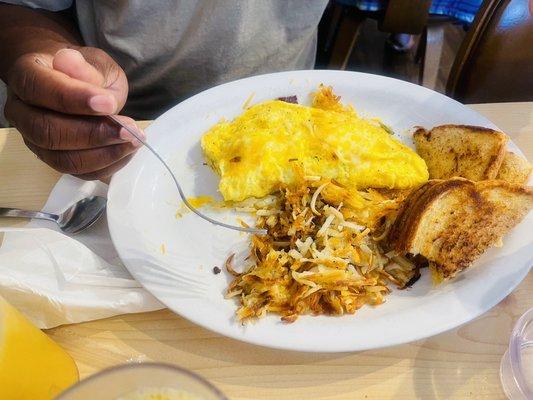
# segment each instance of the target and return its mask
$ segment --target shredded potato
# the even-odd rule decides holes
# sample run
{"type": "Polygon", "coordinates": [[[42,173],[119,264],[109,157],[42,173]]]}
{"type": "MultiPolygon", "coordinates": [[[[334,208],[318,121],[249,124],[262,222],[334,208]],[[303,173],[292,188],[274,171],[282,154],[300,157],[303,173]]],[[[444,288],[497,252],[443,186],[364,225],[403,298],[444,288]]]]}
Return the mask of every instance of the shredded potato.
{"type": "Polygon", "coordinates": [[[227,290],[227,298],[238,298],[240,305],[237,311],[237,319],[243,322],[262,317],[268,313],[277,313],[284,322],[293,322],[302,314],[322,315],[335,315],[352,314],[364,305],[381,305],[390,290],[387,284],[391,282],[403,288],[418,271],[413,263],[406,259],[398,260],[395,254],[386,254],[380,244],[380,239],[385,236],[398,208],[406,193],[397,191],[384,193],[373,190],[350,192],[333,181],[321,179],[307,179],[303,174],[299,184],[283,188],[266,201],[248,201],[244,206],[255,210],[258,227],[267,229],[267,236],[252,236],[249,260],[254,264],[242,273],[237,273],[232,264],[233,255],[226,261],[226,267],[234,277],[227,290]]]}

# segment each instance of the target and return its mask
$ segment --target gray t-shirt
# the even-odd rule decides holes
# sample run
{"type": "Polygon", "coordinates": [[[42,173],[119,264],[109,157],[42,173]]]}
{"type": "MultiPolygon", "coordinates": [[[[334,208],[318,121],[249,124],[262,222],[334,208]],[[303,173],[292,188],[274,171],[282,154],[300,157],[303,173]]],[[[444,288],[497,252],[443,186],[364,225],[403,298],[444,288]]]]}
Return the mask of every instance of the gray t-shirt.
{"type": "MultiPolygon", "coordinates": [[[[313,68],[316,49],[316,29],[328,0],[168,0],[164,1],[132,0],[77,0],[75,4],[80,30],[86,45],[101,48],[110,54],[124,69],[129,80],[130,89],[128,101],[124,113],[139,118],[153,118],[180,101],[204,89],[225,82],[257,74],[286,70],[313,68]]],[[[70,7],[73,0],[7,0],[7,2],[56,11],[70,7]]]]}

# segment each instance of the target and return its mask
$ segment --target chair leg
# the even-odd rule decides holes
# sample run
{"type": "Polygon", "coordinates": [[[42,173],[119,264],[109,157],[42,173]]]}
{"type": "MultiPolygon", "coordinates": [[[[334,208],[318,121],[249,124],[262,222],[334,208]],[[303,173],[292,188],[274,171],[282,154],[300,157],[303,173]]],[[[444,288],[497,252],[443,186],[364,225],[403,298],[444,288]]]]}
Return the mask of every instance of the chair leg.
{"type": "Polygon", "coordinates": [[[425,27],[419,39],[416,52],[415,54],[414,61],[419,66],[418,77],[418,85],[422,85],[423,81],[424,71],[424,64],[425,56],[427,41],[427,27],[425,27]]]}
{"type": "Polygon", "coordinates": [[[444,23],[428,24],[427,31],[425,52],[423,62],[423,75],[422,82],[423,86],[432,89],[436,89],[439,68],[442,55],[444,39],[444,23]]]}

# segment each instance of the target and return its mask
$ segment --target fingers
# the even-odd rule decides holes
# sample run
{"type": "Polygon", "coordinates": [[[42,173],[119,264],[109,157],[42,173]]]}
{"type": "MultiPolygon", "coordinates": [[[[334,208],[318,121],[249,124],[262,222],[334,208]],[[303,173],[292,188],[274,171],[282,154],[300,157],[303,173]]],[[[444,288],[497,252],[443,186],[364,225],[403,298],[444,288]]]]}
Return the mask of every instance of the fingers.
{"type": "MultiPolygon", "coordinates": [[[[10,94],[6,103],[5,112],[6,117],[21,133],[27,141],[40,148],[51,150],[79,150],[100,147],[129,142],[136,146],[140,146],[139,142],[127,131],[106,118],[93,116],[76,116],[49,111],[41,108],[26,105],[15,96],[10,94]]],[[[141,137],[145,137],[144,133],[137,128],[133,119],[123,116],[117,116],[121,121],[137,131],[141,137]]]]}
{"type": "Polygon", "coordinates": [[[90,173],[74,175],[77,177],[84,180],[104,180],[105,183],[109,184],[109,181],[105,179],[110,177],[116,172],[125,166],[131,159],[133,155],[128,155],[120,160],[104,168],[90,173]]]}
{"type": "Polygon", "coordinates": [[[49,165],[56,170],[62,173],[81,176],[90,174],[96,171],[104,170],[121,160],[134,153],[138,149],[130,143],[117,144],[109,146],[91,149],[65,151],[44,149],[37,146],[30,142],[25,140],[27,147],[38,156],[37,157],[49,165]]]}
{"type": "MultiPolygon", "coordinates": [[[[83,179],[101,179],[106,178],[126,164],[136,150],[141,145],[128,131],[102,116],[118,113],[125,103],[128,91],[127,79],[121,68],[103,50],[82,46],[79,50],[67,49],[60,50],[55,56],[39,53],[26,54],[20,57],[10,70],[7,78],[9,91],[5,111],[6,117],[22,133],[26,145],[42,160],[53,168],[61,172],[78,176],[83,179]]],[[[138,129],[132,119],[122,116],[118,116],[121,122],[133,129],[144,139],[144,133],[138,129]]]]}
{"type": "Polygon", "coordinates": [[[25,103],[67,114],[96,115],[116,114],[124,104],[127,94],[127,83],[123,73],[117,65],[106,61],[102,62],[106,69],[105,73],[98,72],[95,67],[71,52],[60,52],[57,59],[46,55],[38,54],[27,54],[19,58],[17,62],[8,75],[8,84],[11,90],[25,103]],[[67,72],[90,81],[88,82],[69,76],[67,72]],[[53,68],[54,64],[59,68],[63,68],[67,73],[53,68]],[[67,61],[74,61],[74,65],[69,66],[67,61]],[[95,84],[98,80],[103,86],[95,84]],[[110,89],[104,86],[109,83],[110,89]]]}

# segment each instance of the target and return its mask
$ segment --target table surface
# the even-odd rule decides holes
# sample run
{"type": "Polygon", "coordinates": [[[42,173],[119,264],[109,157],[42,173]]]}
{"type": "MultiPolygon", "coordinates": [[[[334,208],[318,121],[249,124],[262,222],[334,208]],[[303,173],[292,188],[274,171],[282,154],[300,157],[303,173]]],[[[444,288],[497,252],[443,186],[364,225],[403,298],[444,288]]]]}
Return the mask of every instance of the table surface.
{"type": "MultiPolygon", "coordinates": [[[[405,345],[356,353],[314,354],[273,350],[243,343],[223,337],[193,324],[167,310],[138,314],[125,315],[107,319],[55,328],[47,331],[48,335],[66,349],[76,361],[82,378],[106,367],[132,361],[150,360],[174,363],[193,370],[207,378],[224,391],[230,399],[468,399],[504,399],[499,380],[500,360],[506,348],[512,327],[520,315],[533,305],[533,274],[530,273],[515,291],[490,311],[470,323],[437,336],[405,345]]],[[[0,205],[7,206],[40,209],[60,175],[40,162],[24,146],[19,133],[14,129],[0,129],[0,205]]],[[[486,116],[511,137],[529,159],[533,161],[533,102],[473,105],[469,106],[486,116]]],[[[0,224],[13,226],[24,224],[24,221],[3,219],[0,224]]],[[[149,122],[140,122],[141,127],[147,126],[149,122]]]]}

